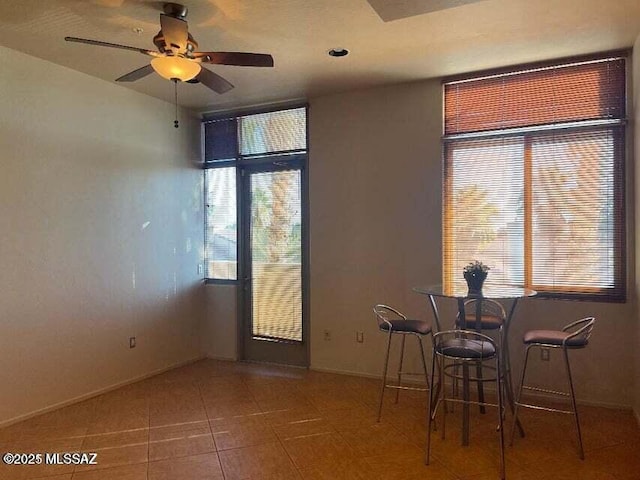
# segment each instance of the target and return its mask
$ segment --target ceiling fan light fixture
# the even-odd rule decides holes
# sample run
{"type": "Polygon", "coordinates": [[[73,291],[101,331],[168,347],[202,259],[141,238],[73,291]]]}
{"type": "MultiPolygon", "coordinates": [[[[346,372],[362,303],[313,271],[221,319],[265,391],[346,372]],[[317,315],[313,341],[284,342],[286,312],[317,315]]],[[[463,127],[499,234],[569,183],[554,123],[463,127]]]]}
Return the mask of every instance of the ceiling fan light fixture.
{"type": "MultiPolygon", "coordinates": [[[[205,67],[206,64],[257,67],[274,67],[273,56],[268,54],[245,52],[220,52],[198,51],[198,44],[190,32],[186,20],[187,8],[183,5],[175,3],[164,3],[164,13],[160,15],[160,31],[152,38],[157,50],[149,50],[144,48],[70,36],[65,37],[65,41],[108,48],[137,52],[152,58],[151,62],[116,79],[115,82],[135,82],[155,72],[163,78],[173,81],[200,83],[205,87],[219,94],[226,93],[234,87],[230,82],[205,67]]],[[[135,28],[135,33],[142,33],[142,28],[135,28]]],[[[125,0],[116,0],[116,3],[121,3],[125,0]]]]}
{"type": "Polygon", "coordinates": [[[192,79],[200,73],[201,67],[198,63],[179,56],[164,56],[162,57],[157,57],[151,60],[151,66],[159,75],[168,80],[177,79],[184,82],[192,79]]]}

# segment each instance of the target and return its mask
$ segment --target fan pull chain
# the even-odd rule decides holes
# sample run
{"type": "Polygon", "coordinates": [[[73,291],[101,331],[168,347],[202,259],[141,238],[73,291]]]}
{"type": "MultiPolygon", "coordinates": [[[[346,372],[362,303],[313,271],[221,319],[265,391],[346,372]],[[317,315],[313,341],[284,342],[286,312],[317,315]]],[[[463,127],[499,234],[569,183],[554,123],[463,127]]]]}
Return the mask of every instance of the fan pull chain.
{"type": "Polygon", "coordinates": [[[174,128],[179,128],[178,113],[178,106],[177,85],[177,79],[173,79],[174,85],[174,94],[175,112],[174,128]]]}

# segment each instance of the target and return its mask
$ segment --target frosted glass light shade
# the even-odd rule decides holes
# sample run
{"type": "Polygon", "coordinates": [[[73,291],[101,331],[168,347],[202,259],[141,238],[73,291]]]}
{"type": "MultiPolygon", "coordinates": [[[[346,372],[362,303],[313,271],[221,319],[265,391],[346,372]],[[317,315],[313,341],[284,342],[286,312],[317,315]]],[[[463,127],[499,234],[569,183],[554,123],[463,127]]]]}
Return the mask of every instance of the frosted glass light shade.
{"type": "Polygon", "coordinates": [[[164,57],[157,57],[151,60],[151,66],[159,75],[168,80],[178,79],[182,81],[190,80],[200,73],[202,67],[197,63],[179,56],[166,56],[164,57]]]}

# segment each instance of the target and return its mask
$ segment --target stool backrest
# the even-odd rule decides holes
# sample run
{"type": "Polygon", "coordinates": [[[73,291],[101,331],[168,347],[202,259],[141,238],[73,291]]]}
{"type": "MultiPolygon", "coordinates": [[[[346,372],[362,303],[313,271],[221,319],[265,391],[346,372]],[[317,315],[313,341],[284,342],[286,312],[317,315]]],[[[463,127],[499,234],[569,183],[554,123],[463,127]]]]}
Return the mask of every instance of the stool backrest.
{"type": "Polygon", "coordinates": [[[561,331],[568,332],[573,332],[568,337],[564,339],[563,344],[567,344],[576,343],[586,345],[592,333],[595,323],[595,317],[586,317],[584,318],[573,322],[565,326],[561,331]]]}
{"type": "MultiPolygon", "coordinates": [[[[481,316],[490,316],[498,318],[503,324],[506,320],[506,312],[501,303],[491,299],[483,299],[481,303],[481,316]]],[[[474,299],[469,299],[464,302],[464,309],[467,323],[472,323],[476,317],[476,308],[478,300],[474,299]]],[[[458,311],[458,317],[461,315],[458,311]]]]}
{"type": "Polygon", "coordinates": [[[384,304],[378,304],[373,307],[373,311],[376,317],[379,329],[386,325],[387,329],[391,329],[392,326],[391,321],[400,319],[405,320],[408,318],[406,316],[394,308],[384,304]]]}

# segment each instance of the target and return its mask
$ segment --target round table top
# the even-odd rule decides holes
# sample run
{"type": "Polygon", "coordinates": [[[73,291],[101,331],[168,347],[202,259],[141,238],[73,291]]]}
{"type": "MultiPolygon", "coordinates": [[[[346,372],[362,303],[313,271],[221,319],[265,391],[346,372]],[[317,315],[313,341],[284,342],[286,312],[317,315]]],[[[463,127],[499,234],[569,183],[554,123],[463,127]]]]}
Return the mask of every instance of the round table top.
{"type": "Polygon", "coordinates": [[[512,285],[508,285],[487,283],[483,287],[481,295],[473,294],[469,294],[467,286],[459,284],[445,287],[440,284],[435,285],[419,286],[414,287],[413,291],[417,293],[439,297],[458,298],[475,298],[504,299],[511,299],[534,296],[538,293],[534,290],[512,285]]]}

